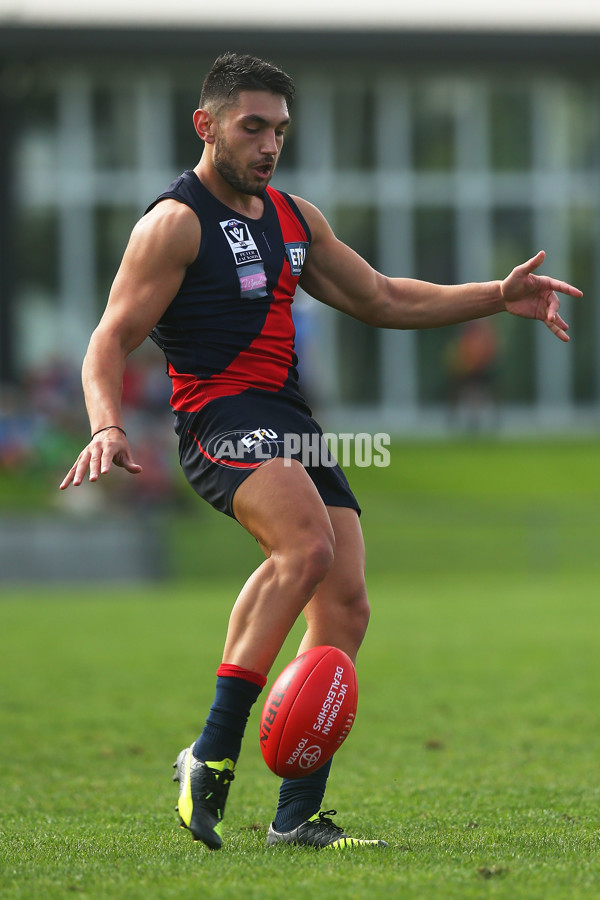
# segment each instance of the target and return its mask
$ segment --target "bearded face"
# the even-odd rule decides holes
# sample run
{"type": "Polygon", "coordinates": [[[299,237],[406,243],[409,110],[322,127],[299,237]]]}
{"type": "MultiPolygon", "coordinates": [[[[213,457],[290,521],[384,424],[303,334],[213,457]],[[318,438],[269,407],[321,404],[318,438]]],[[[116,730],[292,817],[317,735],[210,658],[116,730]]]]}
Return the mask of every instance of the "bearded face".
{"type": "Polygon", "coordinates": [[[275,170],[276,158],[273,154],[268,158],[260,159],[254,158],[248,162],[244,161],[242,153],[229,143],[226,137],[220,134],[216,136],[215,141],[213,160],[216,169],[227,184],[237,192],[253,196],[262,196],[275,170]]]}

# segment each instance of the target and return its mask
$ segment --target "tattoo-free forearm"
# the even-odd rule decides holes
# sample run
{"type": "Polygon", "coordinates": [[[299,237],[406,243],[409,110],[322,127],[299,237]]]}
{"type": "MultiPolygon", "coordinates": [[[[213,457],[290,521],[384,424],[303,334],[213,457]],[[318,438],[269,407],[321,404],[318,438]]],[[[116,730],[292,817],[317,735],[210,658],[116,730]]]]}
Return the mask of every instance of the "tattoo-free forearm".
{"type": "Polygon", "coordinates": [[[381,327],[403,329],[416,329],[446,326],[492,315],[505,309],[499,281],[453,285],[441,285],[410,279],[399,278],[397,279],[385,279],[386,286],[380,301],[376,306],[374,320],[370,323],[381,327]]]}
{"type": "Polygon", "coordinates": [[[122,425],[121,403],[126,354],[118,338],[99,328],[93,334],[82,367],[82,383],[92,434],[107,425],[122,425]]]}

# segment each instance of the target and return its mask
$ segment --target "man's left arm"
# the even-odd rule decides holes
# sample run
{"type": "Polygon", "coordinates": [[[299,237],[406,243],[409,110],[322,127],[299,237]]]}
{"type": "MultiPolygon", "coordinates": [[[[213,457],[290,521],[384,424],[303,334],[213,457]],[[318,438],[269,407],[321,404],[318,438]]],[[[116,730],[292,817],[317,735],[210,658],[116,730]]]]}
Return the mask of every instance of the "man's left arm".
{"type": "Polygon", "coordinates": [[[581,291],[563,281],[534,274],[545,258],[543,251],[513,270],[504,280],[456,285],[440,285],[409,278],[389,278],[376,271],[354,251],[337,239],[323,215],[313,205],[294,197],[306,219],[311,231],[312,239],[300,283],[311,296],[368,324],[378,327],[405,329],[429,328],[455,324],[505,311],[527,318],[540,319],[561,341],[568,341],[568,326],[559,313],[560,302],[556,292],[576,297],[581,296],[581,291]]]}

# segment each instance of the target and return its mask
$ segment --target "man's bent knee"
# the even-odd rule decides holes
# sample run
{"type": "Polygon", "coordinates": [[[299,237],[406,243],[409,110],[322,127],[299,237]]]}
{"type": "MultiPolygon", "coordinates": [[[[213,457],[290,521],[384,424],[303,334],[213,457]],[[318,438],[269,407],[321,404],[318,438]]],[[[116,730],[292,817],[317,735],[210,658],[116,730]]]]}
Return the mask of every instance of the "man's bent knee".
{"type": "Polygon", "coordinates": [[[313,538],[310,542],[305,555],[306,561],[306,565],[316,583],[320,583],[324,579],[334,560],[335,544],[332,531],[330,535],[323,535],[317,538],[313,538]]]}
{"type": "Polygon", "coordinates": [[[279,554],[282,562],[298,587],[309,599],[326,576],[334,560],[334,542],[333,531],[330,535],[324,533],[318,536],[309,536],[299,537],[297,541],[292,538],[291,545],[279,554]]]}

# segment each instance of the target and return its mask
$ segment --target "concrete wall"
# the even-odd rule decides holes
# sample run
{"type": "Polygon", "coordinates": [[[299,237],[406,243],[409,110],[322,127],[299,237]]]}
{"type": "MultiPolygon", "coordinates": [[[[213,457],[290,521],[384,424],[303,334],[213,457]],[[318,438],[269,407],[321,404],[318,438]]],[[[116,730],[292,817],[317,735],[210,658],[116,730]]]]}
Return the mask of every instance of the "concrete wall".
{"type": "Polygon", "coordinates": [[[0,519],[0,584],[33,582],[38,583],[92,581],[103,582],[148,581],[160,578],[165,574],[164,550],[158,523],[125,517],[106,517],[101,520],[82,520],[48,516],[32,519],[5,517],[0,519]]]}

